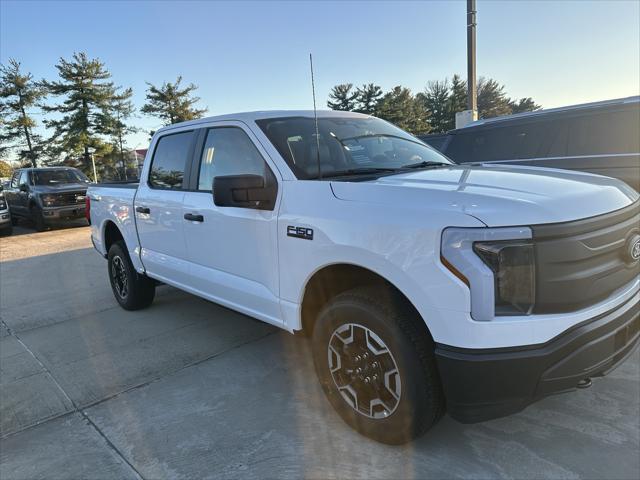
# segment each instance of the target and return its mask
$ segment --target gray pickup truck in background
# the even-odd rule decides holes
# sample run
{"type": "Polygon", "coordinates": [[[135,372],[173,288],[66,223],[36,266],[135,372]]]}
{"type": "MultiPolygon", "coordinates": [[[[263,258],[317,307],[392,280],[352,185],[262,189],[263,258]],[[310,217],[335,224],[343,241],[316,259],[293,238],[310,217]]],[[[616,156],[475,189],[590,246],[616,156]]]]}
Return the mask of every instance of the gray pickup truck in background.
{"type": "Polygon", "coordinates": [[[14,171],[9,187],[5,191],[5,197],[10,209],[12,223],[16,224],[19,217],[30,219],[38,231],[42,231],[49,225],[85,217],[85,205],[86,191],[90,182],[88,178],[80,171],[74,168],[66,167],[47,167],[45,168],[24,168],[14,171]]]}
{"type": "Polygon", "coordinates": [[[4,196],[4,191],[3,185],[0,184],[0,235],[10,235],[12,232],[12,225],[10,217],[10,214],[6,200],[4,196]]]}
{"type": "Polygon", "coordinates": [[[640,192],[640,96],[619,99],[543,110],[475,121],[464,128],[455,129],[445,134],[428,135],[419,137],[457,163],[501,163],[576,170],[612,177],[622,180],[640,192]]]}

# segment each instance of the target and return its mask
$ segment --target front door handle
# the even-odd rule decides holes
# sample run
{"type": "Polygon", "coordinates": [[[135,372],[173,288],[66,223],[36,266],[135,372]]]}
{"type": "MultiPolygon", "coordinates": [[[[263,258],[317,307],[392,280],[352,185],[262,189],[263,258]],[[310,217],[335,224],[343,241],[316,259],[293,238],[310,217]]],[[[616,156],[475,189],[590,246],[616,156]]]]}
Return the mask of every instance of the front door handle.
{"type": "Polygon", "coordinates": [[[137,213],[146,214],[150,214],[150,209],[147,207],[146,207],[139,206],[135,209],[137,213]]]}
{"type": "Polygon", "coordinates": [[[204,221],[204,219],[203,215],[197,214],[186,213],[185,215],[184,213],[184,219],[189,221],[202,222],[204,221]]]}

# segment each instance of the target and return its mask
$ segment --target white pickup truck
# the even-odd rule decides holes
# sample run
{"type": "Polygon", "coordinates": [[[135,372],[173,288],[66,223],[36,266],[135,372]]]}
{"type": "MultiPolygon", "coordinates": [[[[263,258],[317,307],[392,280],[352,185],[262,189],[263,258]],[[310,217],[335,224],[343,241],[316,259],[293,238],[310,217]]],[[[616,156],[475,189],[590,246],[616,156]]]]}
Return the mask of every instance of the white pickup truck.
{"type": "Polygon", "coordinates": [[[158,282],[168,284],[292,332],[302,331],[310,335],[317,375],[330,402],[345,421],[360,432],[379,441],[394,444],[405,442],[427,431],[445,411],[462,422],[475,422],[519,411],[545,395],[591,385],[591,377],[602,376],[624,360],[640,342],[640,202],[635,191],[620,181],[590,174],[532,167],[457,165],[412,136],[381,119],[348,112],[318,112],[316,123],[313,111],[236,113],[173,125],[159,130],[153,137],[138,184],[90,186],[88,196],[93,245],[106,258],[114,295],[123,308],[132,310],[150,306],[158,282]]]}

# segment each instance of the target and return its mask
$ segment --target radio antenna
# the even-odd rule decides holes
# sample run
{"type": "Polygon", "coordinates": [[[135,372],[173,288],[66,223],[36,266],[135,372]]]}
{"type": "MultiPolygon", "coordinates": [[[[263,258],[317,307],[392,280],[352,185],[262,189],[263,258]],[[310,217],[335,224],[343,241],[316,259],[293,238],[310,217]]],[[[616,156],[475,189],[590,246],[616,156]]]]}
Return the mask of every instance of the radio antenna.
{"type": "Polygon", "coordinates": [[[315,90],[314,77],[313,64],[312,55],[310,52],[309,56],[310,62],[311,79],[313,102],[314,116],[315,126],[315,130],[317,153],[317,161],[318,179],[322,179],[321,165],[320,156],[320,147],[319,132],[317,115],[316,102],[315,90]]]}

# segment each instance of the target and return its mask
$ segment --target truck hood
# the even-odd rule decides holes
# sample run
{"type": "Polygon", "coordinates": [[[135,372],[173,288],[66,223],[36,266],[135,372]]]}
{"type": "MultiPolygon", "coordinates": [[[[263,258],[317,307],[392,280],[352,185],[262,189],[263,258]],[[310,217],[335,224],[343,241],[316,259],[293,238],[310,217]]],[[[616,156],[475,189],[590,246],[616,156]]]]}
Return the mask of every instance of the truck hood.
{"type": "Polygon", "coordinates": [[[611,178],[579,172],[545,168],[490,165],[453,165],[448,167],[423,170],[382,177],[372,181],[358,182],[333,181],[331,185],[335,196],[339,199],[372,203],[420,206],[463,212],[480,220],[488,226],[530,225],[570,221],[611,212],[629,205],[638,199],[638,193],[623,182],[611,178]]]}
{"type": "Polygon", "coordinates": [[[61,184],[40,185],[36,185],[32,186],[32,190],[37,193],[62,193],[72,191],[86,191],[89,185],[85,183],[59,183],[61,184]]]}

